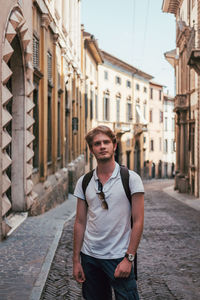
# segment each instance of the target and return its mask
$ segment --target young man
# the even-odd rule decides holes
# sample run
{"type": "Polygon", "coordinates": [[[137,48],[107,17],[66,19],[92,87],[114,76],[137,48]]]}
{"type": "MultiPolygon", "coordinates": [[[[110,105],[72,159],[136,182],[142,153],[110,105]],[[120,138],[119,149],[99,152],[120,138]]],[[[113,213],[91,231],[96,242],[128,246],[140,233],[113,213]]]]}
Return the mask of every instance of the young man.
{"type": "Polygon", "coordinates": [[[84,194],[82,187],[83,175],[78,181],[74,193],[74,195],[78,198],[76,218],[74,226],[74,243],[73,266],[73,275],[77,282],[82,283],[83,295],[84,299],[89,300],[112,300],[111,285],[115,293],[116,300],[129,299],[127,300],[139,299],[132,263],[140,241],[143,229],[144,213],[144,190],[142,182],[139,176],[134,172],[129,170],[129,186],[131,193],[132,206],[129,201],[122,184],[120,173],[120,166],[114,161],[114,155],[116,148],[116,138],[113,132],[106,126],[98,126],[90,131],[85,138],[91,152],[95,157],[97,161],[97,166],[84,194]],[[133,225],[131,229],[131,215],[133,221],[133,225]]]}

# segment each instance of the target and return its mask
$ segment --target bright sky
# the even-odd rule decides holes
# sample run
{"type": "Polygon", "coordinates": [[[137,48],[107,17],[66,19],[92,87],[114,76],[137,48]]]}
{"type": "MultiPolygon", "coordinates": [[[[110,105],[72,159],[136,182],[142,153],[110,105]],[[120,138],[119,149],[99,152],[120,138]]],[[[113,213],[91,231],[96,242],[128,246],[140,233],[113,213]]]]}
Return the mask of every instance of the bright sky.
{"type": "Polygon", "coordinates": [[[164,59],[164,53],[175,48],[175,18],[173,14],[162,13],[162,0],[82,0],[81,5],[82,17],[81,21],[87,31],[94,35],[98,42],[100,48],[126,62],[155,77],[153,80],[166,86],[165,91],[169,90],[169,94],[173,96],[175,94],[174,89],[174,71],[172,66],[164,59]]]}

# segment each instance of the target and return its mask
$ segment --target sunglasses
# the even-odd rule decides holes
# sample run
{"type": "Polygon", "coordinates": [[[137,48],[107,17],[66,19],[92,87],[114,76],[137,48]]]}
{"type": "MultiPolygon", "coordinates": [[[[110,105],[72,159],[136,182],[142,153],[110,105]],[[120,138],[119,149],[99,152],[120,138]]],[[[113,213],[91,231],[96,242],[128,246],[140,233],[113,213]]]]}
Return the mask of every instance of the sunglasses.
{"type": "Polygon", "coordinates": [[[99,180],[98,182],[98,188],[99,192],[97,194],[102,203],[101,202],[101,206],[102,208],[107,210],[108,209],[108,205],[105,199],[105,195],[103,191],[102,192],[103,187],[101,182],[99,180]]]}
{"type": "Polygon", "coordinates": [[[105,195],[103,191],[98,192],[97,194],[99,198],[102,202],[101,205],[103,209],[108,209],[108,205],[105,199],[105,195]]]}

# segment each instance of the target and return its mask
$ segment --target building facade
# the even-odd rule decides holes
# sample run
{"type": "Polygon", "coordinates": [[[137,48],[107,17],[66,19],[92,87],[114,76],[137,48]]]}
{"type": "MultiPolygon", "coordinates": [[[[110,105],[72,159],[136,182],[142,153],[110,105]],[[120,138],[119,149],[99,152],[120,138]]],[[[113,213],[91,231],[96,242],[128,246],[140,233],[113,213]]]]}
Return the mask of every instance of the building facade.
{"type": "Polygon", "coordinates": [[[163,133],[163,177],[166,178],[171,178],[175,176],[175,121],[174,102],[174,98],[164,94],[163,101],[164,106],[163,109],[163,126],[164,124],[163,133]]]}
{"type": "MultiPolygon", "coordinates": [[[[85,124],[83,124],[84,132],[86,133],[92,128],[97,126],[99,117],[98,112],[99,93],[98,84],[98,66],[103,63],[103,58],[100,49],[99,49],[97,41],[93,35],[84,31],[84,28],[82,28],[83,32],[83,56],[82,71],[84,79],[84,102],[85,120],[85,124]]],[[[85,168],[86,172],[93,169],[96,164],[96,162],[93,156],[90,152],[86,144],[85,145],[85,168]]]]}
{"type": "Polygon", "coordinates": [[[146,130],[147,122],[143,116],[142,111],[146,108],[145,114],[147,114],[147,99],[149,82],[152,76],[143,72],[124,62],[110,54],[102,50],[104,64],[99,65],[98,74],[99,99],[98,104],[98,124],[104,124],[110,126],[112,130],[116,133],[117,138],[116,161],[120,164],[126,165],[130,169],[134,170],[143,176],[144,158],[144,133],[146,130]],[[142,88],[138,90],[137,89],[138,84],[146,88],[144,95],[142,88]]]}
{"type": "Polygon", "coordinates": [[[65,200],[68,190],[72,189],[76,180],[84,171],[84,148],[83,137],[84,133],[81,126],[84,117],[83,106],[83,80],[81,72],[81,37],[80,14],[80,0],[63,1],[36,0],[32,1],[6,1],[3,7],[3,11],[0,23],[1,37],[1,65],[0,69],[1,81],[0,92],[1,96],[0,107],[1,112],[0,127],[1,136],[0,143],[0,153],[1,199],[0,203],[1,217],[1,237],[6,235],[12,229],[10,220],[18,213],[27,212],[31,215],[42,213],[65,200]]]}
{"type": "Polygon", "coordinates": [[[200,81],[199,77],[200,73],[200,4],[198,0],[187,1],[185,0],[180,1],[174,0],[164,0],[162,9],[164,12],[174,14],[176,21],[176,49],[165,53],[165,57],[174,68],[175,69],[176,83],[175,111],[176,113],[176,165],[175,188],[181,192],[185,192],[199,197],[200,193],[200,149],[199,147],[200,139],[200,81]]]}
{"type": "Polygon", "coordinates": [[[163,178],[163,86],[157,83],[151,81],[149,89],[149,122],[148,127],[149,149],[149,153],[148,158],[149,170],[150,178],[163,178]]]}

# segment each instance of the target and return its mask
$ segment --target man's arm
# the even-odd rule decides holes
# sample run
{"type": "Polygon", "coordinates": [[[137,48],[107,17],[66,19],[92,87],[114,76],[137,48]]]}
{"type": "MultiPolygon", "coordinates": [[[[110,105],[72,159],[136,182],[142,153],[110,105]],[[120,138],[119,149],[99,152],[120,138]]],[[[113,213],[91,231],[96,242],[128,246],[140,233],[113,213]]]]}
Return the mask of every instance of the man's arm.
{"type": "Polygon", "coordinates": [[[74,238],[73,257],[73,273],[74,277],[77,282],[81,283],[85,281],[85,275],[82,268],[80,261],[80,253],[83,242],[84,235],[85,231],[87,216],[87,206],[85,201],[78,198],[77,202],[77,206],[76,217],[74,225],[74,238]]]}
{"type": "MultiPolygon", "coordinates": [[[[136,193],[132,195],[132,216],[133,224],[129,245],[127,251],[127,253],[136,254],[137,249],[139,245],[143,230],[144,218],[144,194],[142,193],[136,193]]],[[[114,276],[117,277],[128,277],[130,273],[131,269],[132,263],[127,260],[127,258],[124,258],[121,262],[116,268],[114,276]]]]}

